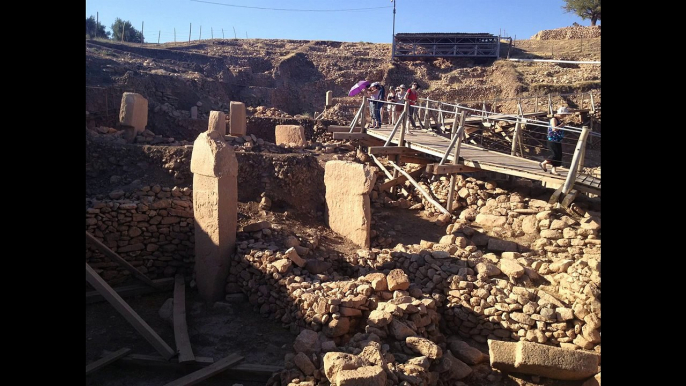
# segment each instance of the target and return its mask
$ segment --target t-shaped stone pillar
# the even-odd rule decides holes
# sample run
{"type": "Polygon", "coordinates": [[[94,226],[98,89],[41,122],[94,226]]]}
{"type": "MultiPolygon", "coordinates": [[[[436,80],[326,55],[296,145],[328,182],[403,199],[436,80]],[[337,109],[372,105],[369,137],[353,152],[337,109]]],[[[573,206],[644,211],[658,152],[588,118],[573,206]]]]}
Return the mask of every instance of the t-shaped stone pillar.
{"type": "Polygon", "coordinates": [[[226,123],[225,113],[211,110],[208,130],[200,134],[194,142],[191,160],[190,169],[193,174],[193,201],[195,224],[195,278],[199,293],[206,302],[213,302],[223,299],[226,279],[228,275],[231,257],[234,252],[237,227],[237,184],[238,164],[233,148],[225,143],[226,123]]]}

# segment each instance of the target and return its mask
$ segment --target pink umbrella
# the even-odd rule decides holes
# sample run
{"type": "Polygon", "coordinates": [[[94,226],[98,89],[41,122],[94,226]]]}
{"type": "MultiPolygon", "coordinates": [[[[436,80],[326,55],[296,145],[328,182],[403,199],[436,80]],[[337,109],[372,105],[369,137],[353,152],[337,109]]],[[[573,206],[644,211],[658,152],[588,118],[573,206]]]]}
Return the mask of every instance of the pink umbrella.
{"type": "Polygon", "coordinates": [[[351,88],[348,95],[350,96],[354,96],[358,94],[370,84],[370,82],[365,80],[363,80],[351,87],[351,88]]]}

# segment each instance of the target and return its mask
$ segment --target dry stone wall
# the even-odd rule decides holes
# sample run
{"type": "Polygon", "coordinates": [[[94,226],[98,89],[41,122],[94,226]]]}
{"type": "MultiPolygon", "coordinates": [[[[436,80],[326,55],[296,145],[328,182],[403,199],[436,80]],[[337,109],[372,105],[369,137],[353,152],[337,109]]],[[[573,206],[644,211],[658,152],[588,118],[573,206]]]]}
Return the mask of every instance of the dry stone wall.
{"type": "MultiPolygon", "coordinates": [[[[171,277],[178,272],[190,278],[194,261],[194,225],[192,205],[192,191],[188,188],[170,188],[157,185],[144,187],[132,194],[127,194],[122,191],[113,191],[107,200],[86,199],[86,230],[148,277],[152,279],[171,277]]],[[[112,286],[124,282],[130,277],[130,273],[118,264],[111,261],[94,249],[87,247],[86,254],[86,262],[112,286]]]]}
{"type": "Polygon", "coordinates": [[[536,35],[532,36],[531,39],[540,40],[553,40],[576,39],[584,39],[597,38],[601,37],[601,26],[572,26],[556,29],[539,31],[536,35]]]}
{"type": "MultiPolygon", "coordinates": [[[[86,230],[152,279],[171,277],[177,272],[191,278],[194,262],[194,229],[192,188],[187,186],[166,187],[158,185],[145,185],[130,191],[115,189],[106,194],[89,195],[86,201],[86,230]]],[[[280,206],[307,216],[323,216],[324,205],[323,186],[323,167],[315,157],[303,155],[279,156],[236,152],[239,166],[237,179],[239,202],[260,201],[262,193],[271,199],[274,207],[280,206]]],[[[94,249],[87,248],[86,260],[111,286],[131,280],[129,272],[94,249]]],[[[138,163],[155,164],[163,156],[153,147],[130,146],[125,151],[134,165],[138,163]]],[[[171,167],[184,174],[189,173],[190,148],[180,147],[171,167]]],[[[112,164],[105,159],[103,163],[93,162],[93,168],[112,169],[112,164]]],[[[94,146],[88,150],[104,154],[105,148],[94,146]]],[[[128,185],[139,186],[140,181],[128,185]]]]}

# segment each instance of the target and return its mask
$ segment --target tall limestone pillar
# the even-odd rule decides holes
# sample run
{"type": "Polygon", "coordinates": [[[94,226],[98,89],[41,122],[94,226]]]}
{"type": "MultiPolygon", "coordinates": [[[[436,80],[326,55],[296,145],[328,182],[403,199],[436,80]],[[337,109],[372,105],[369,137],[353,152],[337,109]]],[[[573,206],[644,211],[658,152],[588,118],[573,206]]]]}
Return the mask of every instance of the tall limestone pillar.
{"type": "Polygon", "coordinates": [[[243,102],[231,101],[229,111],[230,118],[229,127],[229,134],[232,136],[243,136],[247,134],[246,111],[245,105],[243,102]]]}
{"type": "Polygon", "coordinates": [[[347,161],[336,160],[325,163],[324,181],[326,190],[325,196],[326,204],[326,214],[325,218],[328,225],[332,230],[364,248],[369,248],[370,244],[371,220],[371,204],[369,196],[376,180],[376,174],[373,168],[363,164],[347,161]]]}
{"type": "Polygon", "coordinates": [[[195,278],[199,293],[206,302],[223,300],[225,284],[229,271],[231,256],[235,250],[237,226],[237,184],[238,164],[233,148],[225,142],[224,136],[226,132],[226,117],[222,111],[211,111],[208,130],[198,136],[194,143],[191,159],[190,169],[193,174],[193,201],[195,225],[195,278]]]}

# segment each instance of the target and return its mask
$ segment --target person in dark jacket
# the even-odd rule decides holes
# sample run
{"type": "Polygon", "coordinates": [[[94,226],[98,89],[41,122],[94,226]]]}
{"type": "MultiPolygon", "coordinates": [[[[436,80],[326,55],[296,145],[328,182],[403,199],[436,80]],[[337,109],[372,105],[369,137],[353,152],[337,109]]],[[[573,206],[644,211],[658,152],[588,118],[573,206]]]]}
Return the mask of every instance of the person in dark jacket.
{"type": "Polygon", "coordinates": [[[371,96],[370,99],[372,101],[373,109],[373,119],[372,128],[380,128],[382,123],[381,118],[381,113],[380,111],[384,103],[385,99],[385,87],[378,82],[375,82],[370,85],[371,96]]]}
{"type": "Polygon", "coordinates": [[[560,119],[567,115],[572,114],[566,106],[562,106],[558,108],[557,113],[550,120],[547,132],[547,148],[550,153],[549,157],[542,161],[539,165],[544,172],[547,172],[547,165],[551,165],[550,173],[554,175],[560,175],[556,168],[561,166],[562,162],[562,146],[561,142],[564,137],[564,130],[560,128],[563,126],[560,119]]]}

